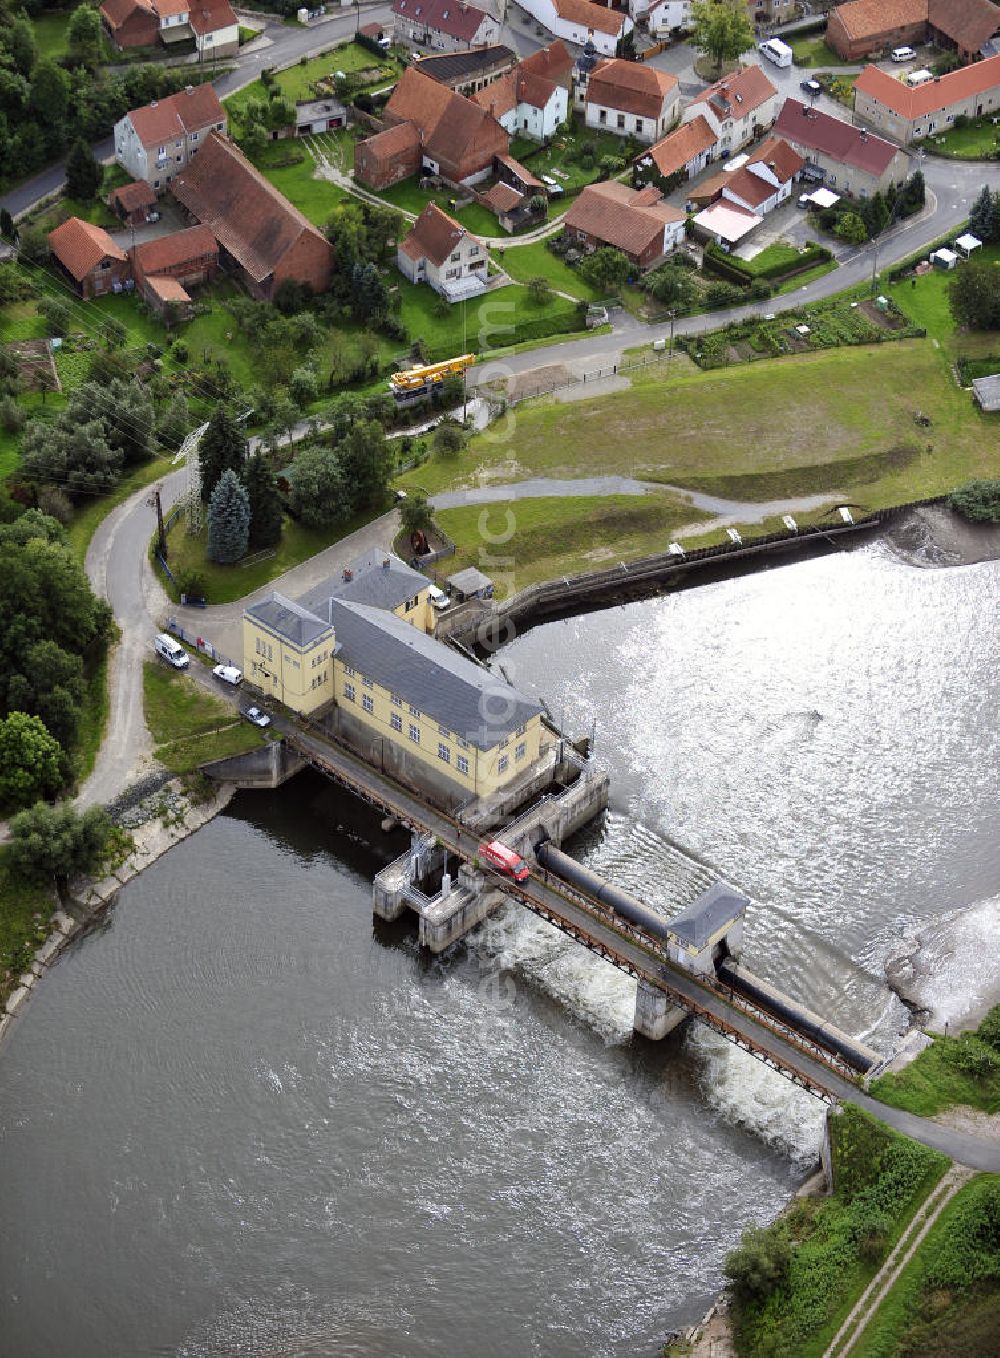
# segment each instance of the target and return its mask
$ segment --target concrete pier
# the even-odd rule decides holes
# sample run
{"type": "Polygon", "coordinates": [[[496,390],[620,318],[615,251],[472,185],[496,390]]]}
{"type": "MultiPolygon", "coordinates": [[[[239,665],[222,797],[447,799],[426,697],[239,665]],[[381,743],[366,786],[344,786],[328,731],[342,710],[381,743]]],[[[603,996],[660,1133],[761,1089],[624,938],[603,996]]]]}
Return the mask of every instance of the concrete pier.
{"type": "Polygon", "coordinates": [[[264,746],[240,755],[235,755],[211,761],[201,766],[201,771],[210,778],[218,782],[227,783],[237,788],[254,789],[274,789],[301,771],[306,762],[300,755],[289,749],[284,740],[267,741],[264,746]]]}
{"type": "Polygon", "coordinates": [[[634,1031],[651,1040],[659,1041],[675,1029],[688,1015],[687,1011],[670,1003],[665,993],[640,978],[637,989],[633,1025],[634,1031]]]}

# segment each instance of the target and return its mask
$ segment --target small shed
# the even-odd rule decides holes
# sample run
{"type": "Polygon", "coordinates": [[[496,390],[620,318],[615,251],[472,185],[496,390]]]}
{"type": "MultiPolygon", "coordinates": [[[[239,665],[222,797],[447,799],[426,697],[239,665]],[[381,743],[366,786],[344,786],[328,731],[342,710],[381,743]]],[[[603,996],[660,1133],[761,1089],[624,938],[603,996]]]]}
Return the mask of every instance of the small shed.
{"type": "Polygon", "coordinates": [[[965,233],[956,240],[955,245],[958,252],[964,259],[968,259],[975,250],[979,249],[982,245],[982,241],[971,233],[965,233]]]}
{"type": "Polygon", "coordinates": [[[949,270],[953,269],[958,261],[958,257],[957,253],[945,247],[940,247],[939,249],[931,253],[929,257],[931,262],[935,268],[942,270],[949,270]]]}
{"type": "Polygon", "coordinates": [[[1000,411],[1000,372],[973,380],[972,386],[975,399],[984,412],[993,413],[1000,411]]]}
{"type": "Polygon", "coordinates": [[[448,577],[446,582],[451,596],[456,602],[463,602],[469,599],[478,599],[487,600],[493,597],[494,585],[492,580],[476,568],[469,567],[448,577]]]}

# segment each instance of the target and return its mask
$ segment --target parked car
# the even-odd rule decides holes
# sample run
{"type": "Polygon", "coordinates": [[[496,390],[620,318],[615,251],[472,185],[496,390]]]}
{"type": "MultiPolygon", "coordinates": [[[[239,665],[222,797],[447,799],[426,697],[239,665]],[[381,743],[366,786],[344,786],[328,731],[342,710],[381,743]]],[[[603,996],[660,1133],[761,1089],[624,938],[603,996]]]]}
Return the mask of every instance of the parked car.
{"type": "Polygon", "coordinates": [[[916,53],[912,47],[904,45],[893,49],[891,53],[891,60],[895,63],[903,63],[915,59],[916,53]]]}
{"type": "Polygon", "coordinates": [[[519,882],[525,881],[530,875],[530,868],[523,858],[512,849],[498,840],[492,840],[479,845],[479,856],[484,862],[498,872],[519,882]]]}
{"type": "Polygon", "coordinates": [[[808,78],[800,81],[800,89],[811,96],[818,96],[822,91],[822,86],[819,81],[813,78],[808,78]]]}
{"type": "Polygon", "coordinates": [[[182,669],[189,667],[189,656],[180,643],[168,634],[160,633],[154,639],[154,648],[157,654],[175,668],[182,669]]]}
{"type": "Polygon", "coordinates": [[[442,610],[446,608],[450,605],[451,601],[450,597],[442,590],[439,587],[431,585],[428,591],[428,596],[431,604],[435,609],[442,610]]]}
{"type": "Polygon", "coordinates": [[[270,716],[263,712],[256,706],[252,706],[243,710],[242,715],[253,724],[261,728],[264,728],[270,725],[270,716]]]}
{"type": "Polygon", "coordinates": [[[242,681],[243,676],[241,671],[235,666],[221,664],[214,667],[212,671],[214,676],[224,682],[233,686],[238,686],[242,681]]]}
{"type": "Polygon", "coordinates": [[[806,210],[814,206],[811,194],[802,193],[798,197],[796,206],[800,209],[806,210]]]}

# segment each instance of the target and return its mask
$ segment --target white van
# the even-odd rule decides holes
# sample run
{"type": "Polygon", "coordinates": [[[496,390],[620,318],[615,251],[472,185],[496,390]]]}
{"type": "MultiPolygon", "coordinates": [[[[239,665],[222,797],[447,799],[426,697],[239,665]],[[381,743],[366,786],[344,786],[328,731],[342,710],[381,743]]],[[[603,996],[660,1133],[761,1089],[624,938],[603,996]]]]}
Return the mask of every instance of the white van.
{"type": "Polygon", "coordinates": [[[778,39],[772,38],[760,44],[758,48],[760,54],[777,66],[782,68],[791,67],[793,60],[793,52],[790,46],[778,39]]]}
{"type": "Polygon", "coordinates": [[[891,55],[892,62],[897,63],[903,63],[915,59],[916,55],[915,50],[909,46],[901,46],[892,50],[891,55]]]}
{"type": "Polygon", "coordinates": [[[190,662],[188,654],[179,643],[171,635],[160,633],[154,639],[154,648],[157,654],[175,668],[180,669],[187,668],[190,662]]]}

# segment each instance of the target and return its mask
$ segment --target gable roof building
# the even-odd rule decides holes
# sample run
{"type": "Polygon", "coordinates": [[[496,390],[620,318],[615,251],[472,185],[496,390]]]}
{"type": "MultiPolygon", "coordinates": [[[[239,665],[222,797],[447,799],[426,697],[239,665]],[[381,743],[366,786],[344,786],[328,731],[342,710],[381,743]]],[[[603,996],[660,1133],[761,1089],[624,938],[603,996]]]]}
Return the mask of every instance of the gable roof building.
{"type": "Polygon", "coordinates": [[[448,52],[497,43],[500,36],[500,25],[494,17],[464,0],[393,0],[392,7],[396,35],[439,51],[448,52]]]}
{"type": "Polygon", "coordinates": [[[485,288],[488,271],[488,252],[481,241],[434,203],[428,203],[397,248],[397,265],[404,276],[414,283],[426,282],[450,302],[481,293],[485,288]]]}
{"type": "Polygon", "coordinates": [[[120,49],[161,44],[170,48],[180,43],[193,43],[195,50],[203,54],[227,56],[237,52],[239,44],[238,22],[229,0],[105,0],[100,7],[102,24],[112,43],[120,49]]]}
{"type": "Polygon", "coordinates": [[[196,221],[208,227],[219,244],[221,261],[236,272],[253,297],[269,301],[282,282],[288,280],[304,284],[316,292],[323,292],[329,285],[333,261],[333,249],[323,235],[252,165],[232,143],[213,131],[195,160],[175,178],[172,186],[174,195],[196,221]]]}
{"type": "Polygon", "coordinates": [[[511,135],[521,134],[540,142],[551,137],[568,116],[569,106],[565,62],[569,62],[569,72],[571,78],[572,62],[563,44],[555,41],[550,47],[557,49],[548,60],[549,48],[542,49],[532,57],[521,62],[501,78],[472,97],[475,103],[494,116],[511,135]]]}
{"type": "Polygon", "coordinates": [[[213,131],[225,132],[227,124],[226,112],[211,84],[206,82],[129,112],[114,127],[115,158],[136,180],[144,180],[155,190],[162,190],[187,165],[213,131]]]}
{"type": "Polygon", "coordinates": [[[633,169],[636,185],[671,180],[675,176],[690,178],[703,170],[710,160],[716,144],[716,135],[703,115],[698,115],[638,155],[634,162],[633,169]]]}
{"type": "Polygon", "coordinates": [[[120,289],[130,274],[126,253],[103,229],[75,217],[71,217],[48,234],[47,241],[51,254],[79,294],[87,299],[120,289]]]}
{"type": "Polygon", "coordinates": [[[906,178],[908,167],[907,157],[895,146],[869,132],[793,99],[787,99],[774,126],[774,131],[810,162],[823,170],[830,185],[839,191],[860,197],[883,191],[892,183],[901,183],[906,178]]]}
{"type": "Polygon", "coordinates": [[[521,0],[520,6],[555,37],[582,48],[589,40],[601,56],[615,56],[618,42],[634,29],[633,20],[628,14],[588,0],[521,0]]]}
{"type": "Polygon", "coordinates": [[[831,12],[827,33],[827,41],[843,59],[851,61],[898,46],[930,41],[956,50],[963,60],[975,59],[1000,30],[1000,13],[991,0],[849,0],[831,12]]]}
{"type": "Polygon", "coordinates": [[[855,82],[854,112],[863,122],[877,127],[900,142],[906,144],[953,126],[957,116],[976,118],[1000,112],[1000,56],[994,56],[912,88],[874,66],[867,66],[855,82]]]}
{"type": "Polygon", "coordinates": [[[651,268],[684,237],[685,214],[664,202],[658,189],[651,187],[636,191],[617,181],[612,180],[588,185],[571,206],[564,219],[566,234],[590,248],[608,245],[620,250],[640,269],[651,268]]]}
{"type": "Polygon", "coordinates": [[[805,166],[805,159],[780,137],[771,136],[758,148],[743,166],[721,177],[717,194],[718,198],[753,213],[764,216],[789,198],[795,178],[805,166]]]}
{"type": "Polygon", "coordinates": [[[581,80],[578,89],[584,104],[586,125],[651,143],[660,139],[678,118],[679,86],[675,77],[652,66],[615,58],[602,61],[581,80]]]}
{"type": "Polygon", "coordinates": [[[213,233],[205,226],[196,226],[139,243],[130,249],[129,256],[136,285],[147,301],[159,311],[167,303],[186,305],[191,300],[185,288],[210,282],[219,268],[219,248],[213,233]]]}
{"type": "Polygon", "coordinates": [[[760,66],[751,65],[714,83],[689,102],[682,114],[682,121],[688,123],[702,116],[715,134],[715,144],[710,158],[728,158],[771,126],[776,116],[779,96],[777,89],[760,66]]]}
{"type": "Polygon", "coordinates": [[[113,190],[109,196],[108,203],[112,210],[125,222],[131,224],[139,224],[145,221],[147,213],[154,208],[157,200],[155,193],[146,181],[132,181],[113,190]]]}
{"type": "Polygon", "coordinates": [[[420,72],[455,91],[471,97],[513,69],[517,61],[517,55],[510,47],[500,44],[492,44],[485,47],[452,53],[422,56],[419,61],[420,72]]]}

